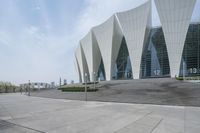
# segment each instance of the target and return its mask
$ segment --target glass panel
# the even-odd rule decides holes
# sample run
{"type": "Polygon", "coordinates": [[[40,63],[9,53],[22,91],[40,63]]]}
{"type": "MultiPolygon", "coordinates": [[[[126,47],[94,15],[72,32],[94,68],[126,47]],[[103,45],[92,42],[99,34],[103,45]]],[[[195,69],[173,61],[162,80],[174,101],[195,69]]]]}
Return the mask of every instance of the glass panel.
{"type": "Polygon", "coordinates": [[[189,77],[200,76],[200,24],[191,24],[189,27],[187,35],[183,52],[181,65],[180,68],[180,72],[179,76],[189,77]]]}
{"type": "Polygon", "coordinates": [[[115,68],[114,71],[114,75],[111,77],[114,79],[132,79],[132,71],[131,62],[129,56],[129,54],[126,42],[124,36],[121,43],[121,45],[118,55],[116,62],[115,68]]]}
{"type": "Polygon", "coordinates": [[[155,29],[151,29],[150,34],[148,38],[148,40],[144,48],[143,54],[142,57],[141,72],[142,78],[155,77],[168,77],[170,76],[170,72],[168,56],[167,51],[164,35],[162,28],[153,28],[155,29]]]}
{"type": "Polygon", "coordinates": [[[101,59],[101,61],[98,72],[98,76],[97,76],[100,81],[102,81],[106,80],[105,75],[105,71],[103,61],[101,59]]]}

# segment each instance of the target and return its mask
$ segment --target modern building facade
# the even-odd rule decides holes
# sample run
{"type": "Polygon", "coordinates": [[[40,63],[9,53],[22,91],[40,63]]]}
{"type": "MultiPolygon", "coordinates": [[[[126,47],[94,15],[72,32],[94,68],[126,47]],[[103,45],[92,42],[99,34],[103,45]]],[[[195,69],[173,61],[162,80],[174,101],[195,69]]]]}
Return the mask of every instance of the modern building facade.
{"type": "Polygon", "coordinates": [[[157,27],[152,27],[152,4],[150,0],[144,4],[129,11],[117,13],[110,17],[107,21],[100,25],[92,28],[89,32],[80,42],[75,54],[76,61],[75,62],[79,76],[80,82],[93,81],[98,79],[103,80],[130,79],[165,77],[192,76],[200,76],[200,22],[193,23],[191,19],[195,6],[196,0],[154,0],[158,13],[161,24],[161,26],[157,27]]]}

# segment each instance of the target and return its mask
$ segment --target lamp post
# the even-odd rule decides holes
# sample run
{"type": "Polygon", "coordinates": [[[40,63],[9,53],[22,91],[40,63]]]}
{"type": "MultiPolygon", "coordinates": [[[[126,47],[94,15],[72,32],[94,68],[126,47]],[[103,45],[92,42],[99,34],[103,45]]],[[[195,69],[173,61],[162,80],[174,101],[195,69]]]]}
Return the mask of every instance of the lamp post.
{"type": "Polygon", "coordinates": [[[87,101],[87,76],[88,76],[86,72],[85,74],[85,101],[87,101]]]}
{"type": "Polygon", "coordinates": [[[93,72],[94,84],[94,89],[95,91],[95,86],[96,78],[96,74],[97,73],[93,72]]]}
{"type": "Polygon", "coordinates": [[[182,68],[183,66],[183,81],[185,76],[184,65],[184,59],[182,64],[183,64],[182,68]]]}
{"type": "Polygon", "coordinates": [[[29,87],[28,90],[29,88],[28,92],[28,96],[30,96],[30,86],[31,84],[29,79],[29,84],[28,82],[29,85],[29,87]]]}

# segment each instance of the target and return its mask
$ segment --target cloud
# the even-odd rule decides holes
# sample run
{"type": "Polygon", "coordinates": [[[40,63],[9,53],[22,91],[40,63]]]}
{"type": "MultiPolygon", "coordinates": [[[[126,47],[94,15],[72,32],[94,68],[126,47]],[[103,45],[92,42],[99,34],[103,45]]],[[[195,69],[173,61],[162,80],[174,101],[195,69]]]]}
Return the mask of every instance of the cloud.
{"type": "Polygon", "coordinates": [[[199,14],[200,8],[200,0],[197,0],[196,3],[193,13],[192,17],[192,21],[195,22],[200,22],[200,12],[199,14]]]}
{"type": "Polygon", "coordinates": [[[79,16],[79,20],[76,25],[77,25],[77,29],[75,30],[79,31],[79,32],[82,37],[93,27],[102,23],[115,13],[118,12],[125,11],[136,7],[147,1],[148,0],[125,0],[127,1],[121,0],[113,0],[115,1],[109,0],[85,0],[85,4],[86,6],[81,12],[79,16]]]}
{"type": "MultiPolygon", "coordinates": [[[[26,82],[30,79],[32,81],[40,81],[47,82],[56,81],[60,77],[67,78],[67,74],[68,68],[66,67],[70,66],[72,68],[69,68],[70,72],[73,72],[74,66],[69,64],[72,57],[67,54],[68,49],[73,49],[67,46],[67,42],[69,42],[68,37],[64,35],[62,36],[58,36],[54,34],[43,32],[42,28],[35,26],[31,25],[26,27],[20,31],[17,35],[13,36],[4,32],[0,32],[0,45],[3,43],[9,44],[9,47],[5,47],[0,49],[0,57],[1,67],[0,71],[1,75],[0,76],[0,80],[5,80],[13,82],[17,84],[21,83],[26,82]]],[[[74,79],[73,73],[69,79],[74,79]]],[[[73,64],[73,59],[71,63],[73,64]]]]}
{"type": "Polygon", "coordinates": [[[37,6],[33,9],[36,10],[41,10],[41,7],[39,6],[37,6]]]}
{"type": "Polygon", "coordinates": [[[0,31],[0,43],[5,45],[9,46],[9,42],[10,38],[8,34],[4,31],[0,31]]]}
{"type": "Polygon", "coordinates": [[[26,28],[26,31],[30,34],[34,34],[38,32],[39,28],[35,26],[30,26],[26,28]]]}

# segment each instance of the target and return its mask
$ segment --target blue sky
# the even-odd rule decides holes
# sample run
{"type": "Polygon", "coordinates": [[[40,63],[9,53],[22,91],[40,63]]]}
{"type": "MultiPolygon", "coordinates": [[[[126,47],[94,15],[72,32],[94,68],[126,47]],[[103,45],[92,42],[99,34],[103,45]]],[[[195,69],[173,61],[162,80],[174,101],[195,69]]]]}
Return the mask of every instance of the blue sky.
{"type": "MultiPolygon", "coordinates": [[[[1,0],[0,3],[0,65],[0,81],[10,81],[16,84],[26,82],[30,79],[32,81],[38,81],[49,82],[54,81],[58,83],[59,77],[65,78],[69,82],[73,80],[77,81],[78,77],[74,65],[74,53],[79,41],[92,27],[101,23],[104,21],[114,13],[130,9],[135,7],[145,2],[147,0],[125,0],[1,0]]],[[[153,11],[154,26],[160,25],[157,13],[154,6],[153,11]]],[[[199,14],[194,14],[193,19],[197,21],[200,17],[199,14]]],[[[199,5],[194,9],[199,10],[199,5]]],[[[196,3],[200,5],[200,0],[196,3]]]]}

